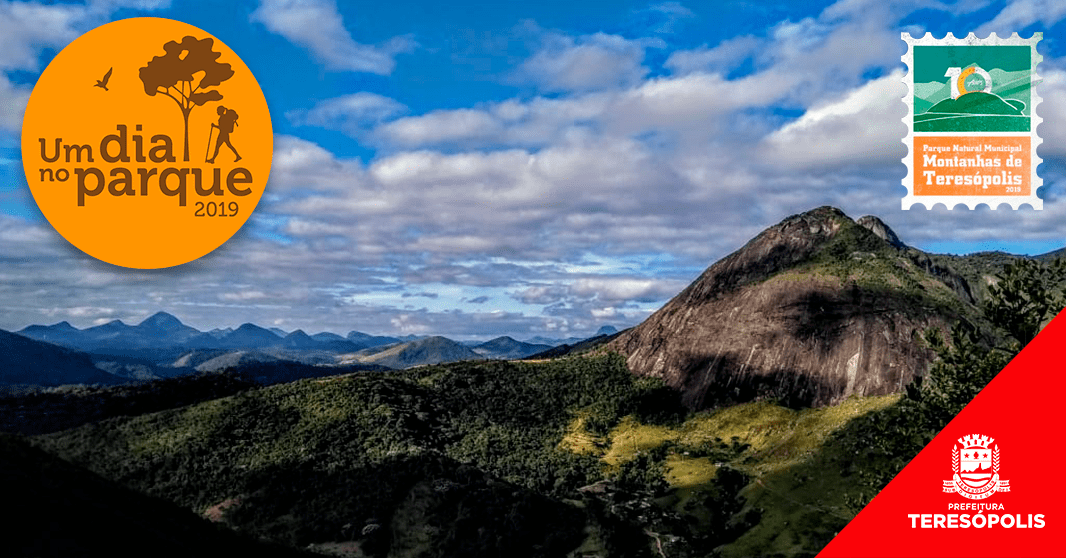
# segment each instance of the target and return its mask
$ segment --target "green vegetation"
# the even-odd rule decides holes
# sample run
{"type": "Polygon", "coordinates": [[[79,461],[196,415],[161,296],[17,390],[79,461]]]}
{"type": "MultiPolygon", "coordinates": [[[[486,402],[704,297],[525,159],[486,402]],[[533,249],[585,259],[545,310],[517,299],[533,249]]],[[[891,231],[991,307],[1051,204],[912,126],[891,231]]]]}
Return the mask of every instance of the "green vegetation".
{"type": "Polygon", "coordinates": [[[475,362],[422,368],[401,373],[366,373],[299,382],[259,389],[187,407],[131,418],[117,418],[37,439],[43,447],[132,488],[200,512],[211,509],[227,523],[243,531],[299,547],[314,543],[355,540],[370,555],[382,555],[391,547],[432,549],[431,555],[451,556],[474,555],[554,556],[581,543],[587,511],[561,498],[577,496],[577,488],[604,478],[597,459],[557,448],[574,413],[582,413],[602,429],[611,427],[625,414],[665,421],[684,413],[672,391],[655,381],[634,379],[618,356],[540,363],[475,362]]]}
{"type": "Polygon", "coordinates": [[[1020,261],[1031,260],[1052,273],[1047,273],[1044,278],[1049,289],[1061,291],[1066,285],[1066,275],[1061,267],[1055,269],[1055,261],[1064,257],[1066,250],[1062,250],[1032,258],[1013,255],[1002,252],[981,252],[964,256],[931,254],[926,254],[927,258],[939,266],[950,269],[964,279],[972,292],[975,302],[981,304],[989,299],[991,287],[998,281],[997,277],[1005,272],[1008,266],[1020,261]]]}
{"type": "MultiPolygon", "coordinates": [[[[927,255],[912,249],[899,249],[884,241],[868,229],[841,215],[834,217],[832,221],[837,230],[829,240],[823,243],[802,263],[769,277],[767,281],[809,281],[813,278],[824,282],[855,298],[860,292],[873,293],[874,298],[903,310],[920,309],[930,314],[944,314],[964,317],[970,320],[980,319],[969,306],[963,303],[956,292],[941,280],[921,261],[927,255]]],[[[950,273],[952,268],[943,265],[950,273]]]]}
{"type": "Polygon", "coordinates": [[[536,362],[468,362],[389,373],[354,374],[253,389],[228,397],[133,418],[122,417],[35,439],[40,446],[131,488],[166,499],[248,533],[297,547],[356,548],[359,556],[659,556],[760,553],[785,533],[796,541],[792,550],[816,551],[854,512],[842,500],[857,479],[825,475],[819,460],[832,433],[856,417],[894,404],[896,397],[853,399],[835,407],[794,411],[766,401],[689,415],[679,404],[677,394],[657,380],[632,377],[617,354],[536,362]],[[794,533],[790,524],[814,526],[794,533]],[[796,486],[797,473],[808,482],[796,486]]]}
{"type": "Polygon", "coordinates": [[[0,431],[28,435],[51,433],[114,417],[139,415],[210,400],[234,394],[254,387],[256,383],[237,373],[228,372],[189,375],[143,383],[106,387],[94,387],[79,385],[67,386],[15,396],[0,397],[0,431]]]}
{"type": "Polygon", "coordinates": [[[671,490],[656,502],[665,515],[677,518],[670,533],[678,539],[665,546],[667,556],[733,556],[814,555],[859,510],[848,502],[849,495],[862,488],[861,478],[839,465],[845,452],[834,434],[857,418],[892,407],[900,398],[895,396],[852,398],[834,407],[794,410],[764,401],[693,414],[678,425],[648,425],[630,416],[624,419],[603,439],[600,457],[607,471],[620,469],[622,474],[635,463],[661,463],[671,490]]]}
{"type": "Polygon", "coordinates": [[[989,296],[985,304],[984,311],[992,321],[1007,331],[1023,346],[1028,344],[1037,334],[1045,321],[1053,317],[1063,306],[1062,296],[1056,293],[1056,280],[1066,276],[1066,260],[1058,259],[1049,264],[1044,264],[1033,260],[1021,259],[1005,266],[997,282],[989,287],[989,296]]]}

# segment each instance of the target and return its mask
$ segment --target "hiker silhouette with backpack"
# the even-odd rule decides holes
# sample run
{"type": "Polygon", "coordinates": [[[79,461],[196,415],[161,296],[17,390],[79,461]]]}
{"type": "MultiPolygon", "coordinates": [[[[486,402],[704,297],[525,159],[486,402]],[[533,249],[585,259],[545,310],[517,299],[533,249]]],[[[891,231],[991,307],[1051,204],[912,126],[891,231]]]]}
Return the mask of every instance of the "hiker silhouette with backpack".
{"type": "MultiPolygon", "coordinates": [[[[230,141],[230,136],[237,124],[238,115],[236,111],[219,105],[217,112],[219,119],[217,124],[212,123],[212,129],[216,128],[219,130],[218,137],[216,141],[214,155],[207,159],[206,163],[213,164],[217,156],[222,145],[224,144],[229,147],[236,157],[235,162],[240,161],[241,157],[230,141]]],[[[210,134],[208,145],[210,150],[210,134]]]]}

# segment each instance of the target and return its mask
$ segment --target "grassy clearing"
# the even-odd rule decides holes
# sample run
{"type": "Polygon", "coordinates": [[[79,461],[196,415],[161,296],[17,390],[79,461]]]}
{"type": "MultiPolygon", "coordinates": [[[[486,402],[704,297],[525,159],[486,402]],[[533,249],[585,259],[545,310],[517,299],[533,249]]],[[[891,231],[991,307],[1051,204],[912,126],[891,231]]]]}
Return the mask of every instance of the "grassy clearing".
{"type": "Polygon", "coordinates": [[[644,424],[632,416],[625,417],[605,436],[597,436],[584,428],[585,416],[577,415],[569,425],[559,447],[583,455],[597,455],[606,471],[612,471],[640,455],[666,446],[666,479],[674,490],[669,504],[677,513],[690,515],[702,523],[706,519],[698,506],[689,505],[711,490],[719,468],[730,467],[748,474],[753,480],[741,493],[747,500],[746,509],[762,509],[760,522],[736,541],[720,549],[724,556],[810,555],[822,547],[857,511],[848,504],[847,495],[853,484],[850,471],[840,463],[839,449],[826,444],[831,434],[855,418],[897,403],[900,396],[854,397],[832,407],[794,411],[768,402],[755,402],[692,415],[681,424],[670,426],[644,424]]]}
{"type": "Polygon", "coordinates": [[[587,413],[578,413],[574,420],[567,426],[564,434],[557,448],[578,455],[592,455],[597,456],[602,455],[604,449],[607,445],[606,437],[596,435],[588,431],[587,424],[589,418],[587,413]]]}
{"type": "MultiPolygon", "coordinates": [[[[756,402],[695,414],[678,426],[646,425],[631,416],[625,417],[606,437],[606,449],[598,448],[604,440],[583,429],[584,418],[579,416],[569,425],[561,446],[582,454],[598,454],[605,465],[612,468],[633,458],[640,452],[646,452],[668,443],[674,446],[669,453],[675,466],[691,471],[692,465],[685,463],[686,452],[691,453],[691,448],[716,444],[732,447],[747,446],[728,464],[754,474],[761,475],[798,464],[820,450],[829,435],[853,418],[888,406],[899,400],[899,394],[874,397],[852,397],[837,406],[796,411],[766,402],[756,402]]],[[[679,472],[677,477],[684,478],[687,474],[679,472]]]]}

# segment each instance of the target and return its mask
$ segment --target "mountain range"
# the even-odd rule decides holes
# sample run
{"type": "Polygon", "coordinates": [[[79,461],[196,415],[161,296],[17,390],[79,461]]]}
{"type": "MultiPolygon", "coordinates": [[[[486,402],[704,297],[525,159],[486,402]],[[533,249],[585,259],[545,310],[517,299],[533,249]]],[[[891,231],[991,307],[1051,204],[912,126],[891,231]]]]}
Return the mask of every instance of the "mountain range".
{"type": "Polygon", "coordinates": [[[553,348],[551,343],[526,343],[504,336],[489,341],[464,344],[442,337],[401,337],[378,336],[352,330],[345,337],[328,331],[310,335],[301,330],[289,332],[246,323],[236,327],[203,332],[184,324],[176,317],[165,312],[158,312],[134,326],[118,320],[79,330],[66,321],[51,325],[31,325],[14,334],[0,331],[0,343],[9,348],[2,357],[13,364],[0,368],[0,386],[32,388],[72,384],[113,384],[136,380],[151,380],[198,372],[213,372],[271,363],[295,363],[324,367],[348,367],[355,365],[398,369],[463,360],[500,359],[520,359],[553,348]],[[48,369],[42,376],[36,370],[48,369]]]}
{"type": "Polygon", "coordinates": [[[353,330],[345,337],[330,333],[321,333],[311,336],[300,330],[287,333],[280,330],[272,330],[247,322],[234,329],[229,328],[202,332],[184,324],[176,317],[165,312],[158,312],[133,327],[117,320],[84,329],[77,329],[65,321],[48,326],[32,325],[16,332],[26,337],[84,351],[95,352],[113,350],[135,351],[141,349],[155,349],[181,347],[192,349],[246,349],[283,348],[304,350],[355,351],[370,347],[402,342],[397,338],[370,335],[353,330]]]}

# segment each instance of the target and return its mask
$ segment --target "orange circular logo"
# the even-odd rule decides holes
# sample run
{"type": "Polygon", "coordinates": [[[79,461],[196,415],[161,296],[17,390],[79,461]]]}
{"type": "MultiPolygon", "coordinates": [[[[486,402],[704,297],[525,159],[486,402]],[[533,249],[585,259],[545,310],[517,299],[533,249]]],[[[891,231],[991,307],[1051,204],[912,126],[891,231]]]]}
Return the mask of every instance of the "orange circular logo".
{"type": "Polygon", "coordinates": [[[143,269],[172,267],[197,259],[223,244],[244,224],[260,200],[269,175],[273,145],[269,110],[257,81],[239,57],[221,41],[192,25],[161,18],[134,18],[108,23],[84,34],[58,53],[39,78],[27,105],[22,130],[22,160],[33,197],[46,218],[63,237],[90,256],[118,266],[143,269]]]}

